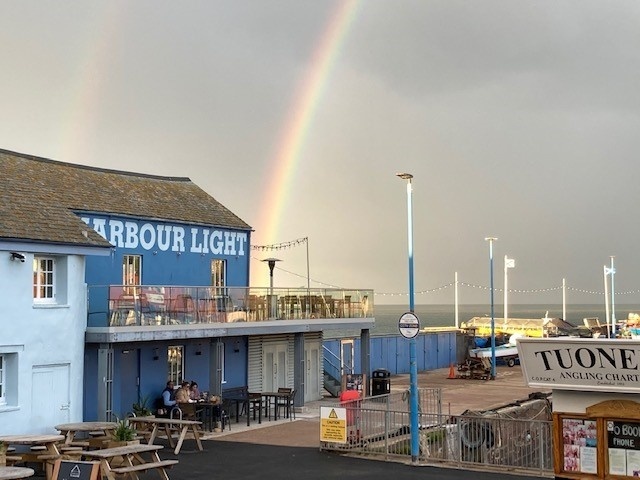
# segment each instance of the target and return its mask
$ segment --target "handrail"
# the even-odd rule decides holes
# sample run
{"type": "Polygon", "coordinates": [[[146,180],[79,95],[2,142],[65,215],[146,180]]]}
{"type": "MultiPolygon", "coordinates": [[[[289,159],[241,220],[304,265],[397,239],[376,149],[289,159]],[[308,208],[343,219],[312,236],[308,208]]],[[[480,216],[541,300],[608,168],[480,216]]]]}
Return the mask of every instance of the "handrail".
{"type": "MultiPolygon", "coordinates": [[[[323,345],[323,350],[325,353],[324,358],[327,363],[331,366],[335,368],[339,373],[339,375],[343,372],[347,374],[352,374],[353,372],[351,366],[346,364],[342,363],[341,359],[334,353],[325,345],[323,345]],[[329,357],[333,357],[337,361],[338,365],[336,365],[328,359],[326,353],[328,353],[329,357]]],[[[338,375],[338,379],[341,377],[338,375]]]]}
{"type": "Polygon", "coordinates": [[[179,325],[196,323],[247,322],[279,320],[295,320],[341,318],[373,318],[373,291],[318,288],[314,289],[300,288],[272,288],[147,285],[92,285],[88,288],[88,326],[112,326],[179,325]]]}

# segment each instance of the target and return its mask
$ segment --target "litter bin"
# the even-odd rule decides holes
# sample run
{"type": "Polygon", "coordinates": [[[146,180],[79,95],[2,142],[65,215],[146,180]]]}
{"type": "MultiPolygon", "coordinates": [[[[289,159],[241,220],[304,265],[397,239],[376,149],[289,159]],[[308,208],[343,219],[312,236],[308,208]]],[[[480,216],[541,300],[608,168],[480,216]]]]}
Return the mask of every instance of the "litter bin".
{"type": "Polygon", "coordinates": [[[374,396],[388,394],[390,393],[390,380],[391,372],[386,369],[377,369],[372,372],[372,391],[371,395],[374,396]]]}

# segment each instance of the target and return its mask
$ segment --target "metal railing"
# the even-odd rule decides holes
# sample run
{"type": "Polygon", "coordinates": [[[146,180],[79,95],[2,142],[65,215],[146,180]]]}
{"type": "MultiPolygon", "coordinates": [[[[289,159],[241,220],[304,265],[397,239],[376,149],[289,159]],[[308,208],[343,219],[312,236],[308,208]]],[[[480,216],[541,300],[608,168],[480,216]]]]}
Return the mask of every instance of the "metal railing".
{"type": "MultiPolygon", "coordinates": [[[[439,395],[419,388],[420,396],[419,426],[420,430],[420,464],[446,464],[461,468],[470,467],[492,470],[507,468],[549,477],[553,474],[552,421],[535,419],[526,420],[510,418],[473,415],[445,415],[439,412],[439,395]]],[[[399,399],[393,394],[342,403],[334,405],[346,409],[347,429],[347,443],[321,442],[320,449],[344,451],[389,459],[405,459],[411,457],[410,420],[408,405],[403,394],[399,399]]]]}
{"type": "Polygon", "coordinates": [[[248,322],[275,320],[346,318],[373,318],[373,290],[255,288],[234,287],[174,286],[142,285],[138,286],[108,285],[108,286],[88,286],[88,320],[90,326],[178,325],[199,323],[248,322]]]}

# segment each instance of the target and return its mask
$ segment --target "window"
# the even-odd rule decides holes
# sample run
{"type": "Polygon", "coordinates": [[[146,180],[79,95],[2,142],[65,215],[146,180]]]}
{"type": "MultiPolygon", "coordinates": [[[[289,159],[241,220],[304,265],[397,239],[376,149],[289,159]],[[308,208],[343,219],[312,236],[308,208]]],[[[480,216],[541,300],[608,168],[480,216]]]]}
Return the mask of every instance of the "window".
{"type": "Polygon", "coordinates": [[[33,297],[35,302],[42,303],[55,303],[55,279],[56,281],[55,269],[56,263],[54,257],[43,257],[35,256],[33,263],[33,297]]]}
{"type": "Polygon", "coordinates": [[[136,286],[141,285],[141,267],[142,257],[139,255],[123,255],[123,279],[122,283],[126,286],[136,286]]]}
{"type": "Polygon", "coordinates": [[[183,350],[184,350],[182,346],[168,346],[168,379],[172,381],[177,385],[184,379],[184,371],[183,350]]]}
{"type": "Polygon", "coordinates": [[[14,410],[18,408],[18,359],[19,353],[23,351],[24,346],[0,346],[0,412],[10,410],[14,410]]]}
{"type": "MultiPolygon", "coordinates": [[[[211,267],[211,285],[214,287],[226,287],[226,260],[212,260],[211,267]]],[[[224,291],[222,289],[217,293],[224,294],[224,291]]]]}

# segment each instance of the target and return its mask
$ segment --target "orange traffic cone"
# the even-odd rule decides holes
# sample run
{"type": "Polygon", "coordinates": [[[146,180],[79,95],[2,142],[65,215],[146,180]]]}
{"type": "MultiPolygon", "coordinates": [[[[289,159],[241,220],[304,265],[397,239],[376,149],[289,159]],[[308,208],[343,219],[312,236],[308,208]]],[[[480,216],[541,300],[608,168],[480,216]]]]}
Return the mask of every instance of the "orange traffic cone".
{"type": "Polygon", "coordinates": [[[453,379],[457,378],[456,376],[455,369],[453,364],[451,364],[450,367],[449,372],[448,379],[453,379]]]}

